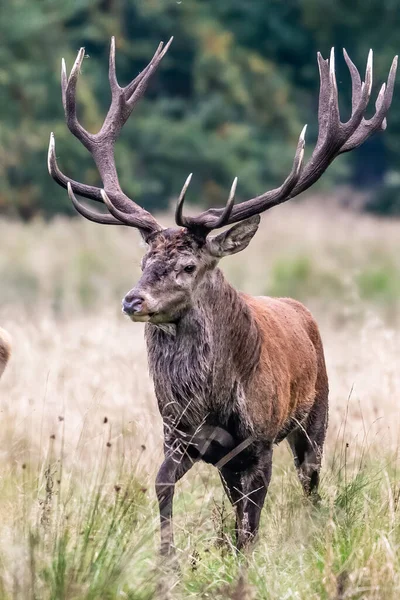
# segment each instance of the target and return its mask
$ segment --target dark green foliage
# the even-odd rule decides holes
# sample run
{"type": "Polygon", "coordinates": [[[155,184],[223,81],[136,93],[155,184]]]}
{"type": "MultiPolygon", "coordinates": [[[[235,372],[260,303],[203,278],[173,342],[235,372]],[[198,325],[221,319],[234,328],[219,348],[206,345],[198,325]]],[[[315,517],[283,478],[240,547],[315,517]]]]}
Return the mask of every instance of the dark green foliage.
{"type": "MultiPolygon", "coordinates": [[[[309,122],[308,149],[315,143],[318,74],[315,56],[318,48],[326,57],[331,46],[346,46],[357,65],[363,70],[369,46],[375,48],[375,79],[379,85],[386,76],[397,45],[400,15],[395,0],[375,0],[351,2],[324,0],[264,0],[220,2],[216,0],[64,0],[10,0],[1,6],[0,30],[0,212],[29,218],[38,213],[73,212],[66,194],[49,178],[45,164],[50,130],[56,133],[57,153],[63,171],[88,184],[100,184],[92,159],[65,127],[59,85],[60,60],[64,56],[70,69],[80,46],[84,45],[89,57],[85,60],[79,85],[79,117],[91,131],[99,128],[108,106],[107,58],[109,38],[114,34],[117,39],[117,71],[123,85],[138,73],[151,57],[159,41],[175,36],[174,42],[145,97],[128,122],[116,152],[121,181],[125,191],[148,208],[164,208],[176,196],[189,172],[195,172],[190,198],[206,205],[223,203],[233,178],[239,176],[238,198],[253,196],[282,181],[290,167],[298,135],[304,122],[309,122]]],[[[350,181],[356,186],[380,184],[388,168],[395,169],[399,159],[400,103],[395,101],[390,113],[390,125],[386,133],[338,162],[323,181],[350,181]]],[[[350,85],[342,60],[338,63],[338,77],[345,115],[349,105],[350,85]]],[[[382,197],[382,205],[373,209],[389,212],[392,205],[382,197]]]]}
{"type": "Polygon", "coordinates": [[[400,186],[398,182],[392,183],[389,181],[375,191],[375,193],[371,195],[367,203],[366,207],[368,211],[380,215],[384,215],[388,214],[400,216],[400,186]]]}

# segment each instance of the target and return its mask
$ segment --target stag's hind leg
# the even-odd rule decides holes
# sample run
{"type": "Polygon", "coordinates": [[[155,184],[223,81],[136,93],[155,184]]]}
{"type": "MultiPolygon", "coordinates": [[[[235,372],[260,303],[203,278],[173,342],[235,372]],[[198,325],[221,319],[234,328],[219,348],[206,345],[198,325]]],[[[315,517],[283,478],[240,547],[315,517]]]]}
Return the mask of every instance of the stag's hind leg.
{"type": "Polygon", "coordinates": [[[316,500],[319,500],[318,492],[319,478],[328,418],[328,410],[327,401],[318,400],[315,403],[313,408],[304,423],[300,424],[297,428],[288,435],[288,441],[294,456],[295,465],[297,470],[300,481],[306,495],[311,496],[316,500]]]}
{"type": "Polygon", "coordinates": [[[316,351],[318,364],[314,403],[306,419],[293,431],[288,436],[288,441],[292,450],[300,481],[306,494],[316,500],[319,500],[318,491],[320,470],[328,420],[328,404],[329,388],[323,349],[318,330],[314,329],[312,340],[316,351]]]}

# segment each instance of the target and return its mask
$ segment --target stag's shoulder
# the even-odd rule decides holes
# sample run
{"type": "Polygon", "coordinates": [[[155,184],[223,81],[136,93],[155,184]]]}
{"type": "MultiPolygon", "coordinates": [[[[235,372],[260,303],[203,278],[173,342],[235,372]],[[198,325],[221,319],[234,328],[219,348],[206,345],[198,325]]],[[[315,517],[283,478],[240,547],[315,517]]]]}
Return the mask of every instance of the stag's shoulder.
{"type": "Polygon", "coordinates": [[[241,296],[248,306],[255,311],[268,314],[279,313],[289,315],[297,315],[302,318],[313,319],[311,312],[299,301],[289,298],[281,298],[265,296],[252,296],[241,292],[241,296]]]}
{"type": "Polygon", "coordinates": [[[241,295],[255,316],[258,322],[263,324],[263,328],[277,327],[294,332],[299,330],[299,328],[306,331],[308,335],[315,342],[319,336],[318,327],[312,313],[299,301],[289,298],[277,298],[265,296],[258,296],[256,297],[243,294],[241,295]]]}
{"type": "Polygon", "coordinates": [[[284,305],[289,307],[297,316],[302,322],[305,328],[313,341],[319,341],[319,329],[317,324],[310,310],[306,307],[300,302],[296,300],[289,298],[280,298],[279,301],[284,305]]]}
{"type": "Polygon", "coordinates": [[[11,352],[11,339],[8,333],[4,329],[0,328],[0,375],[2,374],[9,359],[11,352]]]}

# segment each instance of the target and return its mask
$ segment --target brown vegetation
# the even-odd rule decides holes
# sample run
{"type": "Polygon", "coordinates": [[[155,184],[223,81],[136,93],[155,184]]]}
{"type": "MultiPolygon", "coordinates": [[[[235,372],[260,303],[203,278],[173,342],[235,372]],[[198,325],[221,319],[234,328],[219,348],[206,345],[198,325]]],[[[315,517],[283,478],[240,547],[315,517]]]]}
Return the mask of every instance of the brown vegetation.
{"type": "MultiPolygon", "coordinates": [[[[5,597],[30,597],[33,577],[38,598],[60,597],[48,575],[66,564],[65,597],[80,599],[94,588],[98,597],[113,596],[115,581],[127,592],[149,589],[155,581],[158,523],[153,481],[162,453],[162,425],[147,368],[142,324],[132,324],[121,315],[119,302],[132,280],[139,278],[142,249],[134,231],[100,227],[81,220],[58,219],[49,225],[39,220],[30,225],[0,221],[0,321],[13,337],[13,357],[0,382],[0,462],[3,492],[0,501],[1,594],[5,597]],[[122,503],[127,491],[134,505],[115,532],[110,526],[116,497],[122,503]],[[87,508],[97,502],[100,520],[86,533],[92,519],[87,508]],[[95,559],[105,544],[107,561],[97,570],[95,559]],[[58,545],[65,539],[65,555],[57,554],[58,545]]],[[[277,449],[269,496],[262,520],[258,547],[248,556],[246,576],[256,598],[282,598],[295,589],[299,597],[334,597],[344,580],[345,593],[369,598],[398,598],[400,583],[398,509],[399,372],[400,246],[398,223],[334,210],[328,196],[313,203],[292,204],[269,212],[248,250],[224,261],[223,269],[229,281],[247,293],[291,295],[309,305],[320,325],[330,380],[331,408],[321,486],[322,508],[317,514],[304,504],[291,459],[285,443],[277,449]]],[[[215,507],[222,507],[222,489],[207,465],[196,466],[179,486],[175,521],[182,576],[168,584],[172,599],[217,592],[237,580],[237,557],[232,552],[233,515],[226,503],[222,531],[213,522],[215,507]]],[[[169,223],[172,215],[163,215],[159,221],[169,223]]]]}

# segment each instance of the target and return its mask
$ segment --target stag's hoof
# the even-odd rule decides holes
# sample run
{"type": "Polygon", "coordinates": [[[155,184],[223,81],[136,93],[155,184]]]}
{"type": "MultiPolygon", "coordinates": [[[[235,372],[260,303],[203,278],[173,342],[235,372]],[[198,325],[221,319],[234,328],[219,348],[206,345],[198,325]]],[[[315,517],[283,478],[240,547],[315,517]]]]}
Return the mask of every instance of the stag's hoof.
{"type": "Polygon", "coordinates": [[[181,576],[181,570],[176,551],[174,547],[160,549],[159,558],[160,565],[164,571],[168,574],[176,576],[181,576]]]}

